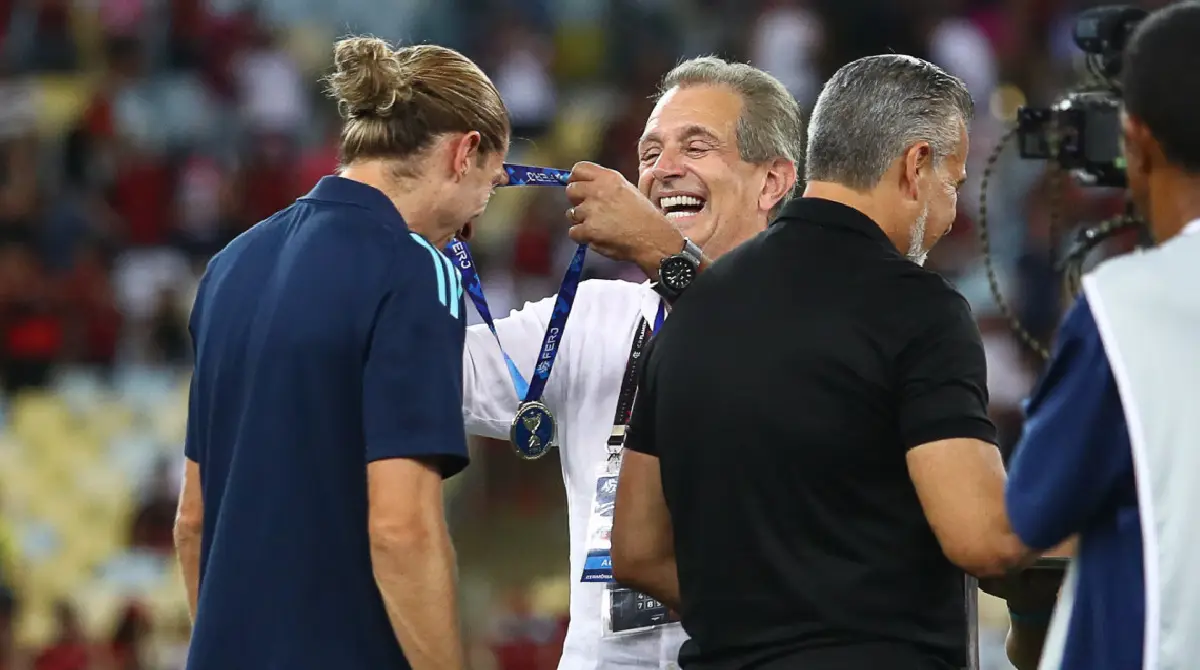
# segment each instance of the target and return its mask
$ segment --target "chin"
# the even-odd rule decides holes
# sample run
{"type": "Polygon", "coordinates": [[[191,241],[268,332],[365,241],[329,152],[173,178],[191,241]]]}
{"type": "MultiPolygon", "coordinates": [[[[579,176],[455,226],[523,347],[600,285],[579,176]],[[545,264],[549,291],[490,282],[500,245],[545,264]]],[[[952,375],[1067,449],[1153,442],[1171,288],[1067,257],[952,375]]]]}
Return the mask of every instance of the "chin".
{"type": "Polygon", "coordinates": [[[702,248],[710,237],[713,224],[712,216],[705,211],[697,214],[688,216],[667,216],[668,221],[672,223],[680,233],[702,248]]]}

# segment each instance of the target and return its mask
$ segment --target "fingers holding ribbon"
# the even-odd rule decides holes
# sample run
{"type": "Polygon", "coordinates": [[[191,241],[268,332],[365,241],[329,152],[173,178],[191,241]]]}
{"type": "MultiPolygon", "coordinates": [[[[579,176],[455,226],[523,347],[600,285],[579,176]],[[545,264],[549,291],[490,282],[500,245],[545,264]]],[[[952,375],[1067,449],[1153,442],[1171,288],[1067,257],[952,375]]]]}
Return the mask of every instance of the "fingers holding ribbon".
{"type": "Polygon", "coordinates": [[[647,237],[660,229],[674,230],[669,223],[639,189],[618,172],[593,163],[583,162],[575,164],[565,191],[572,207],[565,212],[570,225],[569,235],[575,242],[589,245],[602,254],[615,260],[636,260],[641,250],[651,246],[647,237]]]}

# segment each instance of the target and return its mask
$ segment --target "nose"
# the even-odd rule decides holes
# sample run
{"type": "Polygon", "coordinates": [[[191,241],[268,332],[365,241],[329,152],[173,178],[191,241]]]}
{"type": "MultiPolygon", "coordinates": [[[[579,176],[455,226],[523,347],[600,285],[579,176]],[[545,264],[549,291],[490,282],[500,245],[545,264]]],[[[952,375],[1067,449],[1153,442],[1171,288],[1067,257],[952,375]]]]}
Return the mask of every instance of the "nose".
{"type": "Polygon", "coordinates": [[[655,179],[660,182],[664,182],[681,177],[684,175],[684,166],[681,153],[676,150],[669,148],[665,148],[660,154],[653,167],[652,174],[655,179]]]}

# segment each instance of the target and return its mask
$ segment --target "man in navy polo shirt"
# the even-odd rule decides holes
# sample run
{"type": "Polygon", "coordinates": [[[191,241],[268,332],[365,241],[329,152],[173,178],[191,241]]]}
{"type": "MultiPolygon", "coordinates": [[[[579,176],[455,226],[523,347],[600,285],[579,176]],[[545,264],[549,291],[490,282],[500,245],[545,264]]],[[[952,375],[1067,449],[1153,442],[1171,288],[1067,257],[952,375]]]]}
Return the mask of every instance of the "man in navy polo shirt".
{"type": "Polygon", "coordinates": [[[442,480],[466,467],[467,452],[461,414],[465,316],[460,275],[439,248],[482,213],[494,188],[505,181],[501,163],[509,141],[508,116],[492,83],[470,61],[452,50],[425,45],[394,51],[379,39],[353,38],[338,43],[331,86],[345,117],[342,176],[324,178],[307,196],[238,237],[212,260],[199,287],[190,325],[196,351],[186,445],[187,467],[177,527],[177,543],[195,623],[187,670],[458,670],[464,665],[456,602],[455,558],[442,508],[442,480]],[[426,83],[420,91],[407,90],[410,75],[426,83]]]}

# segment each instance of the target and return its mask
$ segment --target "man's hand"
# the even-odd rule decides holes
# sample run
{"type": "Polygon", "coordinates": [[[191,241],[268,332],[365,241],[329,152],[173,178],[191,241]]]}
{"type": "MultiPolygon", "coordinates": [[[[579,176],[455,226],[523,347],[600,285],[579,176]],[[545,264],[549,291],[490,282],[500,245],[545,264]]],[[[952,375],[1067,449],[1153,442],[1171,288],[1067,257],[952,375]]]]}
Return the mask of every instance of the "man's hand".
{"type": "Polygon", "coordinates": [[[1064,573],[1058,566],[1050,566],[1043,558],[1042,565],[1000,578],[980,579],[980,587],[987,593],[1006,600],[1010,613],[1011,622],[1005,645],[1009,661],[1019,670],[1033,670],[1038,667],[1052,613],[1060,591],[1064,573]]]}
{"type": "Polygon", "coordinates": [[[1063,581],[1065,566],[1061,570],[1051,566],[1040,566],[1025,569],[1004,577],[979,579],[980,588],[986,593],[1005,600],[1012,611],[1021,614],[1045,615],[1053,610],[1063,581]]]}
{"type": "Polygon", "coordinates": [[[684,237],[649,200],[619,173],[590,162],[579,162],[574,167],[565,193],[573,206],[566,213],[572,225],[569,234],[574,241],[588,244],[601,254],[614,260],[635,262],[651,279],[656,279],[660,261],[666,257],[680,252],[684,246],[684,237]]]}

